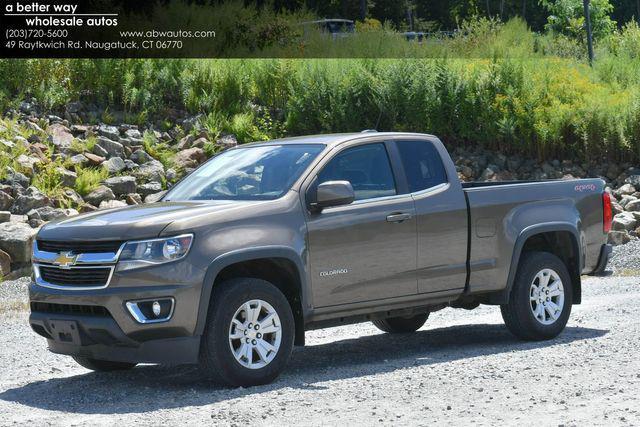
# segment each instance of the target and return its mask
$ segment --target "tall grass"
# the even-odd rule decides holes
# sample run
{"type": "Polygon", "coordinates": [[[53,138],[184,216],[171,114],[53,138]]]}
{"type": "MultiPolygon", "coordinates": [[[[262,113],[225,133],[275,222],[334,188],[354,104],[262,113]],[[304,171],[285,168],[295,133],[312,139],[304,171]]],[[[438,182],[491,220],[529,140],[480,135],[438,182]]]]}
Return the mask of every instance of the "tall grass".
{"type": "MultiPolygon", "coordinates": [[[[201,122],[213,137],[232,131],[243,141],[310,133],[356,131],[371,128],[435,133],[451,144],[477,144],[511,153],[591,159],[605,157],[640,160],[640,29],[633,23],[597,44],[595,67],[589,67],[584,58],[584,46],[564,36],[532,34],[522,21],[514,20],[502,25],[487,20],[466,24],[456,37],[413,44],[380,30],[344,41],[355,48],[404,49],[411,54],[424,49],[422,59],[352,59],[104,60],[0,60],[0,101],[8,105],[30,94],[55,111],[62,109],[67,101],[81,99],[140,118],[158,118],[166,121],[168,109],[183,109],[192,114],[203,113],[201,122]]],[[[173,151],[149,140],[144,145],[169,165],[173,151]]]]}

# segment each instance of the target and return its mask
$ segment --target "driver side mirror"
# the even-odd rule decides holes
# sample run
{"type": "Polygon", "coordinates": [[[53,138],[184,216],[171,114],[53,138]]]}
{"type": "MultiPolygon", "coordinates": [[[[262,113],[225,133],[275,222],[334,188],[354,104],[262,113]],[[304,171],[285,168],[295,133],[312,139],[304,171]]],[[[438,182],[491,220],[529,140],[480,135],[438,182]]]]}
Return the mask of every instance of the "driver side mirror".
{"type": "Polygon", "coordinates": [[[322,208],[345,205],[352,203],[355,199],[355,194],[352,186],[349,181],[327,181],[318,185],[316,192],[316,201],[313,205],[316,209],[321,210],[322,208]]]}

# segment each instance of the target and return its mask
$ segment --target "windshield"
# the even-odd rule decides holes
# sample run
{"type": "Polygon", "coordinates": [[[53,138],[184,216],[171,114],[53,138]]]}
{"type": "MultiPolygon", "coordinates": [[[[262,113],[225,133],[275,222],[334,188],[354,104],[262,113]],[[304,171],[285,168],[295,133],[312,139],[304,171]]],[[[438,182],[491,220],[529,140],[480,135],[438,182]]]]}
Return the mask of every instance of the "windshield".
{"type": "Polygon", "coordinates": [[[325,146],[318,144],[255,146],[226,151],[213,158],[208,162],[188,176],[169,191],[163,200],[267,200],[279,198],[286,193],[310,163],[325,146]]]}

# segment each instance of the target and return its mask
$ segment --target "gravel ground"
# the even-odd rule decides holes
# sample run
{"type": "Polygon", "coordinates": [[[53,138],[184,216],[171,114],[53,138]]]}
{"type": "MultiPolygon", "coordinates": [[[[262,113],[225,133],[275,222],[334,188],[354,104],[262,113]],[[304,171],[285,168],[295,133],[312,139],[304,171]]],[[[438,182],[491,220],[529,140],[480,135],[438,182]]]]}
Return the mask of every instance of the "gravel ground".
{"type": "MultiPolygon", "coordinates": [[[[202,380],[194,368],[145,366],[123,373],[93,373],[76,365],[71,359],[47,352],[45,342],[26,326],[26,280],[0,283],[0,342],[0,425],[29,424],[36,425],[191,424],[210,422],[224,424],[291,425],[433,424],[460,425],[520,424],[527,425],[640,425],[640,276],[627,274],[584,279],[583,305],[575,306],[565,333],[553,341],[532,343],[518,341],[505,330],[497,307],[484,307],[471,311],[447,309],[433,314],[424,327],[415,334],[389,336],[366,324],[309,332],[307,347],[295,349],[288,369],[274,384],[247,389],[225,389],[202,380]]],[[[616,249],[612,265],[628,273],[640,264],[638,247],[632,244],[616,249]]]]}
{"type": "Polygon", "coordinates": [[[614,246],[613,249],[613,254],[608,266],[616,275],[636,276],[640,276],[640,239],[638,240],[634,240],[624,245],[614,246]]]}

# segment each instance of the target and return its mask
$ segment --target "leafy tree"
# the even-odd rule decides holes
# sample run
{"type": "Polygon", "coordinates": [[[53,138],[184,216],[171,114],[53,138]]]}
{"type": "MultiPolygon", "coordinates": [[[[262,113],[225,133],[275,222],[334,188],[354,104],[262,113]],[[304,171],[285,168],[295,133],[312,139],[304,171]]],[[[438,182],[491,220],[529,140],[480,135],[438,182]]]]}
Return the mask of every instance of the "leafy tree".
{"type": "MultiPolygon", "coordinates": [[[[545,29],[551,31],[571,36],[577,39],[582,39],[586,36],[584,30],[585,24],[584,9],[582,0],[540,0],[540,4],[549,12],[545,29]]],[[[591,23],[594,39],[600,39],[612,33],[617,23],[611,19],[611,14],[613,10],[613,6],[609,0],[590,0],[589,5],[590,9],[591,23]]]]}

